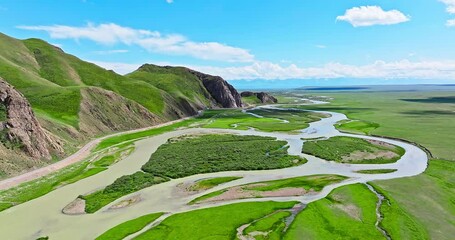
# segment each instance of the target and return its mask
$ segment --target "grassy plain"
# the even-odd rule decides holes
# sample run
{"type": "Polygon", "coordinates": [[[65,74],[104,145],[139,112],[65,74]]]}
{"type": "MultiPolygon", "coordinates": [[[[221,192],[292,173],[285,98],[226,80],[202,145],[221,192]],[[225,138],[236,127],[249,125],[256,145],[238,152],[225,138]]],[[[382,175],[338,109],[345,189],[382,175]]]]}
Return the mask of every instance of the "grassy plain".
{"type": "Polygon", "coordinates": [[[263,117],[258,117],[245,113],[240,110],[211,110],[205,112],[203,118],[208,119],[208,123],[203,126],[206,128],[221,128],[226,129],[233,128],[242,130],[246,130],[249,128],[254,128],[261,131],[271,132],[274,131],[282,131],[286,132],[299,130],[307,128],[311,122],[317,121],[326,116],[322,114],[316,113],[298,111],[288,110],[282,110],[269,109],[265,110],[249,110],[249,112],[263,117]]]}
{"type": "Polygon", "coordinates": [[[244,185],[245,189],[259,191],[272,191],[285,188],[302,188],[308,191],[312,190],[316,192],[321,191],[325,186],[339,182],[347,179],[347,177],[336,175],[313,175],[311,176],[307,176],[276,180],[264,182],[258,182],[262,186],[251,186],[252,184],[244,185]]]}
{"type": "Polygon", "coordinates": [[[253,233],[258,232],[264,233],[267,235],[259,235],[254,238],[258,240],[265,239],[274,240],[278,240],[282,239],[282,233],[286,226],[285,219],[291,215],[290,211],[280,211],[282,212],[277,212],[270,215],[253,223],[244,230],[244,235],[253,233]]]}
{"type": "Polygon", "coordinates": [[[345,132],[357,134],[363,134],[367,135],[368,134],[379,127],[380,125],[376,123],[358,120],[343,120],[336,124],[335,127],[339,130],[345,132]]]}
{"type": "Polygon", "coordinates": [[[376,188],[387,197],[393,199],[392,204],[396,205],[399,211],[393,212],[386,208],[384,214],[385,216],[390,215],[390,217],[384,221],[384,225],[395,225],[394,230],[395,236],[401,236],[406,240],[406,233],[402,233],[403,229],[410,228],[406,225],[400,224],[400,215],[404,218],[411,217],[419,224],[421,231],[428,233],[431,239],[451,240],[455,234],[455,165],[453,161],[439,160],[431,160],[428,168],[423,174],[413,177],[379,181],[374,182],[376,188]],[[400,214],[404,210],[408,215],[400,214]],[[394,218],[396,222],[393,222],[394,218]]]}
{"type": "Polygon", "coordinates": [[[179,122],[166,126],[155,128],[134,133],[124,134],[108,138],[101,141],[93,151],[98,151],[119,144],[129,141],[137,140],[141,138],[149,137],[158,135],[167,132],[172,131],[181,127],[186,127],[190,125],[199,121],[198,119],[190,119],[179,122]]]}
{"type": "MultiPolygon", "coordinates": [[[[454,177],[455,167],[455,148],[453,148],[455,123],[453,119],[455,112],[455,92],[416,91],[417,92],[348,92],[338,93],[332,92],[314,93],[314,95],[322,95],[335,98],[328,105],[300,106],[305,109],[325,110],[345,113],[351,119],[369,123],[362,127],[345,125],[343,130],[363,131],[368,134],[380,135],[405,139],[421,144],[430,150],[434,157],[448,160],[430,160],[428,168],[424,173],[419,176],[375,182],[375,186],[380,188],[381,192],[389,198],[394,200],[397,210],[395,216],[400,216],[400,211],[406,211],[407,215],[425,232],[433,239],[452,239],[455,234],[455,195],[454,191],[455,181],[454,177]]],[[[396,227],[395,236],[408,236],[404,233],[399,233],[409,228],[401,223],[401,228],[396,227]]],[[[427,238],[426,234],[421,234],[422,238],[427,238]]],[[[387,224],[387,219],[383,224],[387,224]]]]}
{"type": "Polygon", "coordinates": [[[402,148],[397,146],[389,145],[385,146],[377,144],[374,144],[366,140],[357,138],[341,136],[335,136],[337,137],[332,137],[326,140],[309,141],[304,143],[303,148],[304,153],[313,155],[327,160],[345,163],[361,164],[372,163],[370,164],[383,163],[389,163],[396,162],[406,151],[402,148]],[[388,153],[393,154],[389,156],[385,154],[380,156],[380,153],[388,153]]]}
{"type": "Polygon", "coordinates": [[[148,214],[128,221],[118,225],[110,229],[96,238],[96,240],[121,240],[130,235],[139,231],[154,221],[158,218],[164,214],[162,213],[151,213],[153,214],[148,214]]]}
{"type": "Polygon", "coordinates": [[[429,149],[433,154],[435,158],[450,160],[455,160],[455,148],[452,147],[455,140],[455,134],[452,133],[455,128],[455,121],[453,121],[455,114],[455,92],[434,92],[419,91],[415,92],[332,92],[312,93],[310,94],[327,96],[335,98],[328,104],[323,105],[301,106],[298,108],[307,109],[324,110],[345,113],[350,119],[362,121],[365,128],[352,123],[350,124],[342,125],[341,129],[346,130],[363,131],[369,134],[379,135],[400,138],[419,143],[429,149]]]}
{"type": "Polygon", "coordinates": [[[288,240],[301,239],[304,235],[306,239],[384,239],[383,235],[375,228],[376,216],[376,207],[377,197],[364,184],[357,184],[340,187],[336,189],[325,198],[315,202],[308,204],[304,210],[298,214],[286,233],[284,239],[288,240]]]}
{"type": "Polygon", "coordinates": [[[293,202],[253,202],[251,203],[240,203],[206,209],[196,210],[189,212],[177,214],[170,216],[157,226],[138,236],[136,240],[148,239],[175,240],[179,239],[192,240],[209,239],[213,240],[236,239],[236,229],[242,225],[252,222],[257,219],[264,217],[278,210],[291,208],[297,203],[293,202]]]}
{"type": "Polygon", "coordinates": [[[243,178],[241,177],[216,177],[218,178],[213,178],[205,179],[198,181],[190,187],[190,190],[194,191],[198,191],[205,190],[212,188],[221,184],[233,181],[239,179],[243,178]]]}

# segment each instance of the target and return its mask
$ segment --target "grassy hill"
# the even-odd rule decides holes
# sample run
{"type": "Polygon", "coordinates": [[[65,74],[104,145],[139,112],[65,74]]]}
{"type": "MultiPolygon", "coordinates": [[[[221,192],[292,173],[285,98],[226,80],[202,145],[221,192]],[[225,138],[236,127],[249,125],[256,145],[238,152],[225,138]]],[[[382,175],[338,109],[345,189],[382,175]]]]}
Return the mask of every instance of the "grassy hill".
{"type": "MultiPolygon", "coordinates": [[[[22,93],[30,103],[42,126],[47,130],[64,141],[67,152],[75,149],[89,138],[113,132],[148,126],[196,114],[198,110],[219,105],[203,85],[201,80],[187,69],[182,67],[162,67],[146,64],[133,73],[124,76],[85,61],[64,52],[59,48],[39,39],[19,40],[0,33],[0,76],[22,93]]],[[[4,155],[1,150],[0,157],[4,155]]]]}

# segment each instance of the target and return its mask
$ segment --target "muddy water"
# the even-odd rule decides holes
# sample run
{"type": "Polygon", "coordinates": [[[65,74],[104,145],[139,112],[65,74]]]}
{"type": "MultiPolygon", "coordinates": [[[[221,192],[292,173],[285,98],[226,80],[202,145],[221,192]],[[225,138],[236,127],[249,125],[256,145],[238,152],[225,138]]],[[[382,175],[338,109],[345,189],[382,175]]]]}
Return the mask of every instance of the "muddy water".
{"type": "Polygon", "coordinates": [[[420,149],[410,144],[398,141],[373,137],[339,133],[333,125],[340,120],[347,119],[343,114],[331,112],[322,112],[332,116],[313,123],[299,134],[269,133],[254,131],[202,129],[198,128],[179,130],[141,140],[135,143],[136,149],[130,156],[101,173],[94,176],[56,190],[44,196],[12,208],[0,213],[0,239],[34,239],[40,236],[48,236],[52,239],[93,239],[97,236],[113,226],[148,213],[159,212],[166,212],[175,213],[238,202],[257,201],[299,201],[304,204],[323,198],[337,187],[354,183],[363,183],[373,180],[398,178],[420,174],[426,169],[428,159],[425,153],[420,149]],[[101,188],[111,183],[120,176],[136,172],[142,165],[146,163],[153,152],[170,138],[186,134],[213,133],[227,133],[245,135],[271,136],[289,142],[289,154],[304,156],[309,162],[301,166],[284,169],[260,171],[237,171],[201,174],[174,180],[153,186],[117,200],[94,214],[71,216],[62,214],[61,210],[79,195],[101,188]],[[325,187],[319,194],[294,197],[278,197],[259,199],[247,199],[218,203],[211,203],[188,206],[187,203],[196,197],[224,188],[254,182],[309,175],[313,174],[336,174],[350,176],[348,180],[325,187]],[[340,135],[357,137],[367,139],[378,140],[403,147],[407,152],[397,163],[376,165],[354,165],[331,162],[301,153],[303,142],[301,138],[331,137],[340,135]],[[175,189],[178,184],[194,181],[204,178],[241,175],[242,179],[232,181],[196,195],[183,197],[177,194],[175,189]],[[126,208],[111,210],[107,209],[122,200],[139,193],[143,201],[126,208]],[[396,172],[385,174],[359,174],[354,171],[365,169],[381,169],[383,168],[397,168],[396,172]]]}

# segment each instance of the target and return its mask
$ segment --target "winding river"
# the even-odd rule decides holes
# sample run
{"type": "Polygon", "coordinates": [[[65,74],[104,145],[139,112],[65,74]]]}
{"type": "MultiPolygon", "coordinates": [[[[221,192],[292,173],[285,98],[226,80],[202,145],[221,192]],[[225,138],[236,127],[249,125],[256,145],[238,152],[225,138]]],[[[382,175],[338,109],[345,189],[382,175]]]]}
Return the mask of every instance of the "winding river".
{"type": "MultiPolygon", "coordinates": [[[[347,118],[344,114],[320,111],[331,116],[312,123],[309,127],[296,134],[259,132],[252,129],[244,131],[240,130],[192,128],[177,130],[141,140],[136,142],[136,150],[130,155],[107,170],[91,177],[63,187],[51,192],[44,196],[9,209],[0,213],[0,233],[1,239],[35,239],[42,236],[48,236],[52,239],[92,239],[114,226],[121,223],[148,213],[163,212],[176,213],[238,202],[255,201],[299,201],[304,204],[324,198],[334,189],[341,186],[356,183],[365,183],[369,181],[398,178],[418,175],[426,169],[428,159],[426,153],[412,144],[383,138],[342,133],[335,129],[334,124],[347,118]],[[235,171],[204,174],[195,175],[155,185],[119,199],[93,214],[79,215],[66,215],[61,212],[64,207],[78,196],[104,187],[123,175],[131,174],[139,170],[149,159],[150,155],[170,138],[188,134],[213,134],[215,133],[226,133],[244,135],[268,136],[287,141],[289,146],[288,152],[292,155],[299,155],[309,159],[306,164],[290,168],[273,170],[253,171],[235,171]],[[199,196],[228,187],[254,182],[309,175],[314,174],[337,174],[350,177],[348,180],[325,187],[322,191],[316,194],[293,197],[256,198],[188,206],[189,201],[199,196]],[[301,153],[304,138],[332,137],[333,136],[348,136],[381,141],[400,146],[407,151],[398,162],[389,164],[344,164],[326,161],[319,158],[301,153]],[[192,182],[200,179],[223,176],[243,176],[241,179],[226,183],[198,194],[187,196],[176,190],[178,184],[192,182]],[[143,200],[126,208],[111,210],[108,208],[121,200],[139,194],[143,200]],[[354,171],[369,169],[384,169],[393,167],[397,172],[382,174],[359,174],[354,171]]],[[[263,106],[263,108],[273,108],[276,106],[263,106]]],[[[160,220],[170,215],[166,213],[160,220]]]]}

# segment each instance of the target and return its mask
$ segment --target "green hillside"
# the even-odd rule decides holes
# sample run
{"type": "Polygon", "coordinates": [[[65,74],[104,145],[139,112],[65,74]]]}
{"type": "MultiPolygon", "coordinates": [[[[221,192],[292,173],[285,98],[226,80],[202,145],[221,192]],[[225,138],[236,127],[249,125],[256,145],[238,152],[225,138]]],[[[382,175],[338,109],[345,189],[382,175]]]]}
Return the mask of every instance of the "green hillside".
{"type": "Polygon", "coordinates": [[[81,101],[80,89],[86,87],[97,87],[114,92],[143,106],[153,113],[166,119],[174,119],[186,115],[194,114],[197,110],[211,105],[213,100],[198,78],[190,73],[186,68],[178,67],[162,67],[146,64],[136,71],[126,76],[104,69],[94,64],[83,61],[74,56],[65,53],[59,48],[37,39],[18,40],[0,33],[0,75],[25,95],[37,113],[53,119],[58,122],[78,128],[79,124],[78,114],[81,101]]]}
{"type": "MultiPolygon", "coordinates": [[[[90,138],[114,132],[144,127],[180,118],[197,114],[198,110],[219,105],[207,90],[200,79],[192,73],[189,69],[181,67],[162,67],[146,64],[134,72],[124,76],[85,61],[66,53],[61,49],[42,40],[33,38],[24,40],[19,40],[0,33],[0,76],[24,95],[31,105],[42,127],[61,139],[67,154],[75,150],[90,138]]],[[[0,117],[5,118],[4,111],[0,111],[0,117]]],[[[0,152],[0,157],[7,153],[0,152]]]]}
{"type": "Polygon", "coordinates": [[[210,105],[210,101],[211,97],[201,82],[196,76],[192,74],[185,67],[162,67],[150,64],[145,64],[135,71],[125,76],[148,83],[159,89],[163,90],[179,102],[188,102],[189,105],[194,108],[199,108],[210,105]]]}

